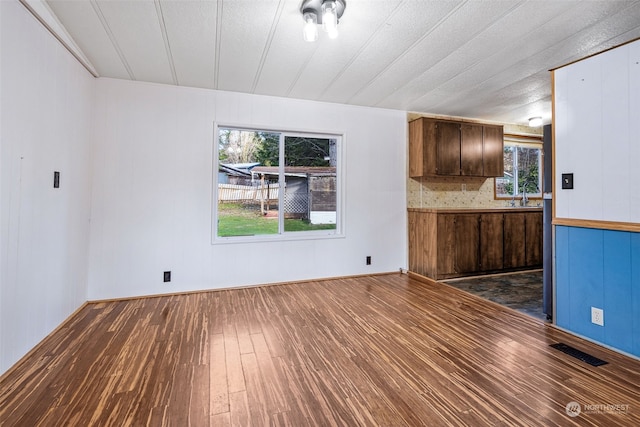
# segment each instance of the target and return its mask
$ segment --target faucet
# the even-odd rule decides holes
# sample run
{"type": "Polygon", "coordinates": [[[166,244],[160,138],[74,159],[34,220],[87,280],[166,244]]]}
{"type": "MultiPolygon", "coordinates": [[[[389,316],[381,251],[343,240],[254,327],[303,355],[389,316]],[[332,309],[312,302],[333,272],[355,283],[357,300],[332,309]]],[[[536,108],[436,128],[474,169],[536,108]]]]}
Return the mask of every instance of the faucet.
{"type": "Polygon", "coordinates": [[[509,203],[511,207],[515,207],[516,203],[515,202],[515,190],[512,198],[510,202],[509,203]]]}
{"type": "Polygon", "coordinates": [[[526,190],[523,186],[522,193],[522,198],[520,203],[522,207],[526,207],[529,200],[528,201],[526,190]]]}

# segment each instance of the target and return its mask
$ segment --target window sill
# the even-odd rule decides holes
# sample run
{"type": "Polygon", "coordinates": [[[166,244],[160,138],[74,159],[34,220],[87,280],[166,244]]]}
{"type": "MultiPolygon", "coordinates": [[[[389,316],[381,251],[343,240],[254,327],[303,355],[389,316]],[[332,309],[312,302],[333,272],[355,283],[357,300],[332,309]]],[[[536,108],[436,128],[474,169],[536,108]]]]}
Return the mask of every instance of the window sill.
{"type": "Polygon", "coordinates": [[[311,232],[293,232],[284,234],[262,235],[239,236],[219,237],[214,237],[212,241],[212,245],[240,244],[245,243],[268,243],[292,241],[317,240],[336,239],[345,238],[345,234],[335,232],[331,233],[320,231],[315,231],[311,232]]]}

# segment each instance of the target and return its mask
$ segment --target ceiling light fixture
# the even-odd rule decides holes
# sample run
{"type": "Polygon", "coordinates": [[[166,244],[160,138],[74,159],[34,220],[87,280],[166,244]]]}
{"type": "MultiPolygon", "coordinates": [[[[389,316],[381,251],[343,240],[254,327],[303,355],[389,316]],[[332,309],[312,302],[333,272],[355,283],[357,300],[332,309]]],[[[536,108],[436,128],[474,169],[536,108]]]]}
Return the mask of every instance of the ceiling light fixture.
{"type": "Polygon", "coordinates": [[[316,41],[318,37],[317,25],[322,24],[325,31],[331,39],[335,39],[338,35],[338,22],[344,12],[346,5],[346,0],[303,0],[302,4],[300,9],[303,15],[304,23],[303,36],[305,41],[312,42],[316,41]]]}
{"type": "Polygon", "coordinates": [[[529,126],[532,127],[538,127],[542,125],[543,124],[543,120],[542,117],[531,117],[533,118],[529,118],[529,126]]]}

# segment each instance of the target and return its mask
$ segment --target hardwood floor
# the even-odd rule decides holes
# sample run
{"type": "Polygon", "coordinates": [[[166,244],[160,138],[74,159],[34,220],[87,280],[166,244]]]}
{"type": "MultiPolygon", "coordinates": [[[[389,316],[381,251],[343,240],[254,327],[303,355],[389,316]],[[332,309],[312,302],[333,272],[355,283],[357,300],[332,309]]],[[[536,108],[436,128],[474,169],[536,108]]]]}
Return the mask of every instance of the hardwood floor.
{"type": "Polygon", "coordinates": [[[541,425],[640,425],[640,362],[570,336],[520,313],[496,305],[442,284],[425,284],[402,274],[384,275],[89,304],[40,345],[24,362],[0,378],[0,425],[5,426],[164,426],[424,426],[541,425]],[[560,340],[610,363],[594,368],[548,346],[560,340]],[[583,410],[577,417],[568,417],[565,406],[575,400],[583,410]],[[589,405],[629,405],[615,408],[589,405]]]}

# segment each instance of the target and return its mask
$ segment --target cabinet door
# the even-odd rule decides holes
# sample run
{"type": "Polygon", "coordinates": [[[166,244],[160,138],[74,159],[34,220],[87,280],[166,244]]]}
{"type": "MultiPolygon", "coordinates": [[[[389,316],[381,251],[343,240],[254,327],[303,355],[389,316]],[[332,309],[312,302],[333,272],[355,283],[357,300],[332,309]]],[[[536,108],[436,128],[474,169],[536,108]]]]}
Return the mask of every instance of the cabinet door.
{"type": "Polygon", "coordinates": [[[525,234],[526,256],[525,262],[527,267],[542,265],[543,249],[543,216],[541,212],[527,212],[525,219],[525,234]]]}
{"type": "Polygon", "coordinates": [[[425,130],[422,119],[418,119],[409,123],[409,177],[422,177],[425,171],[424,162],[426,154],[424,151],[424,134],[425,130]]]}
{"type": "Polygon", "coordinates": [[[503,268],[503,224],[504,214],[482,214],[480,218],[480,270],[484,271],[499,270],[503,268]]]}
{"type": "Polygon", "coordinates": [[[519,268],[525,266],[525,244],[526,240],[525,235],[525,213],[508,213],[504,215],[504,250],[503,261],[505,269],[514,268],[519,268]]]}
{"type": "Polygon", "coordinates": [[[425,118],[420,118],[409,122],[409,176],[414,178],[425,176],[432,176],[436,174],[436,159],[437,155],[436,144],[436,122],[425,118]]]}
{"type": "Polygon", "coordinates": [[[437,279],[439,279],[453,276],[456,272],[455,265],[455,228],[455,215],[451,214],[437,214],[437,233],[438,237],[437,248],[437,279]]]}
{"type": "Polygon", "coordinates": [[[460,124],[451,122],[436,122],[436,142],[437,150],[436,171],[438,175],[451,175],[455,176],[460,175],[460,124]]]}
{"type": "Polygon", "coordinates": [[[470,176],[483,176],[483,125],[463,123],[461,126],[461,175],[470,176]]]}
{"type": "Polygon", "coordinates": [[[503,142],[503,130],[502,126],[485,126],[483,128],[483,176],[490,177],[500,177],[504,175],[503,142]]]}
{"type": "Polygon", "coordinates": [[[471,273],[479,271],[480,226],[479,223],[479,214],[457,214],[455,217],[455,265],[457,273],[471,273]]]}

